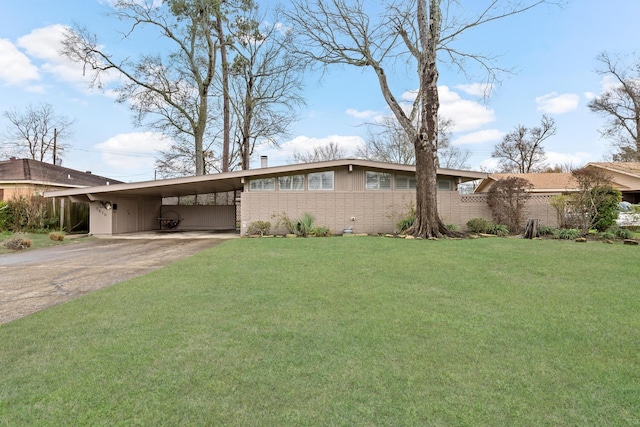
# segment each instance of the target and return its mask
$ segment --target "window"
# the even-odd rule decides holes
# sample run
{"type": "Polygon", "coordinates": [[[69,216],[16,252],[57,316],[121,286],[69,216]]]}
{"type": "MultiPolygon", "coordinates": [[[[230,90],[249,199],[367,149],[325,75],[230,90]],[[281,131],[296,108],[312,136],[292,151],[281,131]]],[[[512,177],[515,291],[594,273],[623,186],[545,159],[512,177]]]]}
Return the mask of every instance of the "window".
{"type": "Polygon", "coordinates": [[[391,174],[387,173],[375,172],[366,171],[366,190],[391,190],[391,174]]]}
{"type": "Polygon", "coordinates": [[[443,179],[438,179],[437,182],[437,188],[438,190],[447,191],[451,191],[453,187],[452,182],[451,180],[443,179]]]}
{"type": "Polygon", "coordinates": [[[308,174],[308,190],[333,190],[334,186],[334,171],[325,171],[327,172],[312,173],[308,174]]]}
{"type": "Polygon", "coordinates": [[[304,175],[293,175],[291,176],[283,176],[278,178],[278,184],[280,190],[284,190],[303,191],[304,189],[304,175]]]}
{"type": "Polygon", "coordinates": [[[415,189],[416,187],[416,180],[414,176],[402,175],[397,175],[396,178],[396,189],[399,190],[408,190],[415,189]]]}
{"type": "Polygon", "coordinates": [[[256,179],[250,181],[250,191],[275,191],[275,178],[266,178],[262,179],[256,179]]]}

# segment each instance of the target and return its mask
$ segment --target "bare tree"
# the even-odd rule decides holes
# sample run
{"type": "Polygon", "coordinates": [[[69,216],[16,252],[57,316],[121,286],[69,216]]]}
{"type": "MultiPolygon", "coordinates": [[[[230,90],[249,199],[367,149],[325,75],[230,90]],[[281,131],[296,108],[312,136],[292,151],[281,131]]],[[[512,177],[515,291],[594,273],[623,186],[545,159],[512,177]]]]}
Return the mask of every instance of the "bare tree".
{"type": "Polygon", "coordinates": [[[17,109],[5,111],[3,115],[10,123],[6,137],[9,152],[15,155],[24,156],[40,161],[50,160],[54,164],[66,147],[64,140],[69,138],[72,134],[73,121],[62,115],[56,114],[52,105],[45,103],[36,106],[30,105],[21,111],[17,109]]]}
{"type": "Polygon", "coordinates": [[[495,146],[491,157],[498,158],[502,172],[513,173],[529,173],[542,171],[547,166],[544,162],[546,158],[545,152],[542,143],[550,137],[556,134],[557,129],[554,120],[546,115],[543,116],[539,127],[528,128],[522,125],[518,125],[515,130],[507,134],[500,143],[495,146]]]}
{"type": "MultiPolygon", "coordinates": [[[[415,149],[406,132],[393,117],[385,117],[381,123],[372,124],[368,125],[368,133],[364,145],[357,150],[356,156],[370,160],[402,164],[415,164],[415,149]]],[[[467,162],[470,157],[470,151],[451,145],[451,130],[454,124],[452,120],[440,117],[438,121],[437,157],[436,162],[437,167],[457,169],[469,169],[467,162]]]]}
{"type": "Polygon", "coordinates": [[[246,16],[238,17],[233,26],[236,42],[233,47],[234,58],[230,69],[232,94],[231,101],[234,115],[236,143],[242,170],[249,169],[251,156],[257,141],[277,145],[278,137],[286,134],[290,126],[298,117],[297,108],[305,104],[301,94],[304,65],[282,47],[291,42],[291,33],[280,29],[277,25],[265,23],[264,19],[257,14],[257,9],[252,9],[246,16]]]}
{"type": "Polygon", "coordinates": [[[608,120],[600,134],[605,138],[611,140],[613,145],[617,150],[613,155],[613,161],[640,161],[640,57],[635,58],[633,65],[626,64],[623,57],[612,57],[604,51],[597,58],[602,64],[604,68],[597,71],[600,75],[613,77],[614,83],[599,96],[593,99],[588,105],[591,111],[605,116],[608,120]]]}
{"type": "Polygon", "coordinates": [[[104,74],[116,70],[124,79],[124,83],[117,88],[118,102],[128,102],[138,125],[144,124],[180,140],[186,136],[192,139],[194,146],[195,175],[206,174],[203,144],[211,118],[209,99],[216,72],[218,51],[220,47],[214,35],[218,34],[218,25],[220,21],[220,2],[209,0],[168,0],[158,6],[153,2],[142,2],[135,0],[119,0],[114,3],[112,15],[130,26],[124,35],[124,40],[132,39],[137,32],[154,31],[173,47],[155,54],[145,53],[136,60],[118,59],[103,49],[95,35],[82,28],[69,29],[64,40],[62,53],[67,57],[84,65],[84,73],[92,73],[94,87],[102,87],[104,74]]]}
{"type": "Polygon", "coordinates": [[[436,154],[438,134],[437,130],[439,103],[437,86],[439,74],[437,65],[439,52],[455,64],[464,67],[467,60],[473,61],[485,69],[489,77],[496,76],[497,69],[492,66],[494,58],[457,51],[454,45],[463,33],[489,22],[524,12],[548,1],[544,0],[518,1],[514,2],[495,0],[484,2],[478,14],[469,18],[463,17],[464,9],[456,0],[444,0],[444,8],[439,0],[390,1],[376,6],[376,13],[367,13],[363,0],[312,0],[292,0],[293,10],[287,14],[298,34],[298,41],[294,44],[297,53],[310,60],[326,65],[341,64],[372,69],[377,77],[381,92],[388,106],[414,146],[416,165],[416,220],[409,232],[415,236],[434,237],[453,234],[439,218],[437,207],[436,154]],[[408,113],[392,92],[389,79],[393,77],[388,71],[393,64],[401,61],[411,65],[416,73],[417,96],[408,113]]]}
{"type": "Polygon", "coordinates": [[[293,161],[296,163],[307,163],[323,161],[339,160],[347,157],[347,153],[344,149],[340,148],[338,144],[334,142],[331,142],[326,145],[313,147],[310,151],[302,153],[296,151],[293,155],[293,161]]]}

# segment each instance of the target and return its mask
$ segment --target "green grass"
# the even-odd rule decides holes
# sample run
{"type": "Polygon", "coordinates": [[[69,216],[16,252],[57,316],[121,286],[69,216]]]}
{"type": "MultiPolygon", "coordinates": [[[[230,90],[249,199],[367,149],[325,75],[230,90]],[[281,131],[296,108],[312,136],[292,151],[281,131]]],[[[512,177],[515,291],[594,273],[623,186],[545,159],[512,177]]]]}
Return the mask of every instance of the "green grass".
{"type": "Polygon", "coordinates": [[[438,242],[358,237],[315,239],[243,239],[231,241],[147,275],[103,290],[0,327],[0,425],[137,425],[374,426],[386,425],[481,426],[607,426],[640,425],[640,287],[638,277],[639,248],[621,245],[511,239],[486,239],[438,242]]]}

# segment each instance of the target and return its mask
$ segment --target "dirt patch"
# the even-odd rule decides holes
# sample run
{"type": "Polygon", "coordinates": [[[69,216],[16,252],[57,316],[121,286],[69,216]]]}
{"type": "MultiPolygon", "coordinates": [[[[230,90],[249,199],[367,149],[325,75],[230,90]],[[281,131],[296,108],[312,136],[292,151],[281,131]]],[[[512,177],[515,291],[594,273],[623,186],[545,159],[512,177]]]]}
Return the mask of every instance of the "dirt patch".
{"type": "Polygon", "coordinates": [[[15,253],[0,256],[0,323],[4,323],[17,319],[88,293],[150,272],[168,264],[224,242],[222,239],[200,239],[196,240],[180,239],[132,240],[93,239],[89,241],[79,242],[61,246],[15,253]]]}

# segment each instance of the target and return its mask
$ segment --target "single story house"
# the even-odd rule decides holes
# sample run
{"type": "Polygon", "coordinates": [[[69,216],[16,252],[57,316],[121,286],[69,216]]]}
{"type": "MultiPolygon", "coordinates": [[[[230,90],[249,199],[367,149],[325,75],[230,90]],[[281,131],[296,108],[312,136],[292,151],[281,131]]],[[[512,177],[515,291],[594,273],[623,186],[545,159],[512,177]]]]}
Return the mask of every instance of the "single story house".
{"type": "Polygon", "coordinates": [[[49,191],[57,189],[71,189],[114,184],[122,182],[93,174],[89,172],[83,172],[31,159],[22,159],[13,158],[0,162],[0,201],[6,201],[14,197],[40,195],[45,191],[49,191]]]}
{"type": "MultiPolygon", "coordinates": [[[[393,164],[356,159],[330,161],[261,168],[199,176],[51,191],[45,192],[45,197],[65,197],[75,202],[86,202],[90,204],[90,234],[105,235],[158,230],[239,230],[244,235],[251,222],[268,221],[275,224],[283,215],[295,220],[307,212],[315,218],[315,225],[329,228],[333,234],[341,234],[346,228],[352,228],[354,233],[388,233],[394,231],[397,221],[415,205],[415,166],[393,164]],[[222,194],[233,195],[220,204],[214,196],[214,204],[180,205],[175,202],[179,197],[222,194]]],[[[471,217],[479,216],[483,208],[473,201],[465,204],[457,190],[460,183],[487,178],[485,173],[440,168],[437,172],[440,215],[447,224],[464,225],[471,217]]]]}
{"type": "MultiPolygon", "coordinates": [[[[512,174],[496,173],[491,174],[480,183],[474,192],[477,193],[486,193],[498,180],[513,176],[527,179],[533,186],[530,193],[553,195],[570,193],[578,190],[578,184],[570,173],[540,173],[512,174]]],[[[604,172],[610,179],[612,186],[621,191],[623,200],[634,204],[640,203],[640,162],[592,162],[585,165],[585,168],[598,170],[604,172]]]]}

